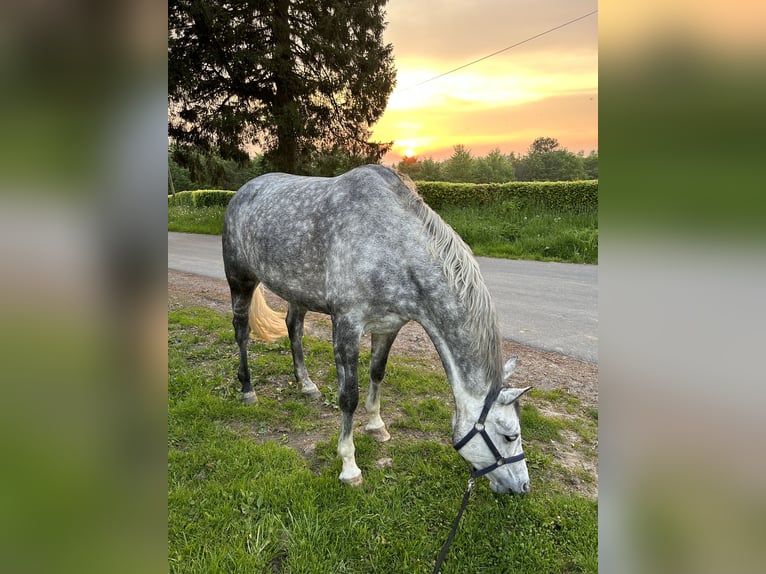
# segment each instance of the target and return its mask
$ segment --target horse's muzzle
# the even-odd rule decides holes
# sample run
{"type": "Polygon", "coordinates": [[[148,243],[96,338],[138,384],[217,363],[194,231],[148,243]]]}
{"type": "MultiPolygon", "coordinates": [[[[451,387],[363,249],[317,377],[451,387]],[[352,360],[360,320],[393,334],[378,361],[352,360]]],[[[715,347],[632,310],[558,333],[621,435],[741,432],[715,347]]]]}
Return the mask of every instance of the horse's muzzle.
{"type": "Polygon", "coordinates": [[[504,494],[510,492],[513,494],[525,495],[529,493],[531,489],[529,481],[525,481],[516,487],[512,485],[506,485],[490,480],[490,489],[495,493],[500,494],[504,494]]]}

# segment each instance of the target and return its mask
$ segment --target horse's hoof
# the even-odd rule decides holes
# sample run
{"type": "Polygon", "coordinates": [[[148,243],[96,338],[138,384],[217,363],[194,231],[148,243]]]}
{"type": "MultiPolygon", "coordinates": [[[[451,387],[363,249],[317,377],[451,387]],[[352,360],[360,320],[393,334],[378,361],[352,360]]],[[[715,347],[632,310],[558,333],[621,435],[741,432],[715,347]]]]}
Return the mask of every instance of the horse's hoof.
{"type": "Polygon", "coordinates": [[[375,428],[365,428],[366,432],[372,436],[377,442],[383,442],[390,441],[391,437],[387,430],[385,426],[375,428]]]}
{"type": "Polygon", "coordinates": [[[311,399],[319,399],[322,395],[319,389],[315,386],[312,388],[302,388],[301,393],[307,396],[311,399]]]}
{"type": "Polygon", "coordinates": [[[341,482],[349,486],[353,487],[357,487],[363,484],[363,478],[361,473],[351,478],[340,478],[341,482]]]}
{"type": "Polygon", "coordinates": [[[257,397],[255,392],[253,391],[248,391],[250,392],[243,393],[243,402],[245,405],[249,405],[254,404],[257,402],[257,397]]]}

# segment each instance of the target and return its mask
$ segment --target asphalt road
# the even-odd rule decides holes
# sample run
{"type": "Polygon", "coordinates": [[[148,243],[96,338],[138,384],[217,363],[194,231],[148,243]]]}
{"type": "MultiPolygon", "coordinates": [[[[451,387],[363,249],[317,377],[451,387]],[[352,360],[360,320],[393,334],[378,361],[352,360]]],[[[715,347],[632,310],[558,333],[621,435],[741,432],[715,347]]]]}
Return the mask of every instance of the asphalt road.
{"type": "MultiPolygon", "coordinates": [[[[533,347],[556,352],[593,363],[598,363],[598,266],[498,259],[478,257],[480,268],[497,308],[502,336],[506,339],[533,347]]],[[[221,250],[221,236],[215,236],[168,232],[168,268],[225,280],[221,250]]]]}

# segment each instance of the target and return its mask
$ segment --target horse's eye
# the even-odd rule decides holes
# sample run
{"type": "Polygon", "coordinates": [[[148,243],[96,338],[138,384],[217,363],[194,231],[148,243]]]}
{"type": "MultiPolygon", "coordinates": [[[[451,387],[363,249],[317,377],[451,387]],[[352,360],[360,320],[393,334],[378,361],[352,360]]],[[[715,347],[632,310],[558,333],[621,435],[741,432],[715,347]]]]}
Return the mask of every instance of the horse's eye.
{"type": "Polygon", "coordinates": [[[515,434],[511,435],[504,435],[505,440],[508,442],[512,442],[518,439],[519,435],[518,434],[515,434]]]}

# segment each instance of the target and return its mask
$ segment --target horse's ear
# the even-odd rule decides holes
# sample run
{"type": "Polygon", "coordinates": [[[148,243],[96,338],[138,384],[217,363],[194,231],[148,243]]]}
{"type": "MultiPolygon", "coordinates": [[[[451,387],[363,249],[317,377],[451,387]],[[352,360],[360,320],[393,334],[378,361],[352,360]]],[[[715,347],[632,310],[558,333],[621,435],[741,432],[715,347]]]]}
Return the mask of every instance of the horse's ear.
{"type": "Polygon", "coordinates": [[[515,369],[517,357],[512,357],[504,364],[503,371],[503,381],[507,380],[515,369]]]}
{"type": "Polygon", "coordinates": [[[501,390],[498,396],[498,402],[503,405],[509,405],[516,401],[520,396],[529,391],[533,387],[529,386],[531,387],[519,388],[506,387],[501,390]]]}

